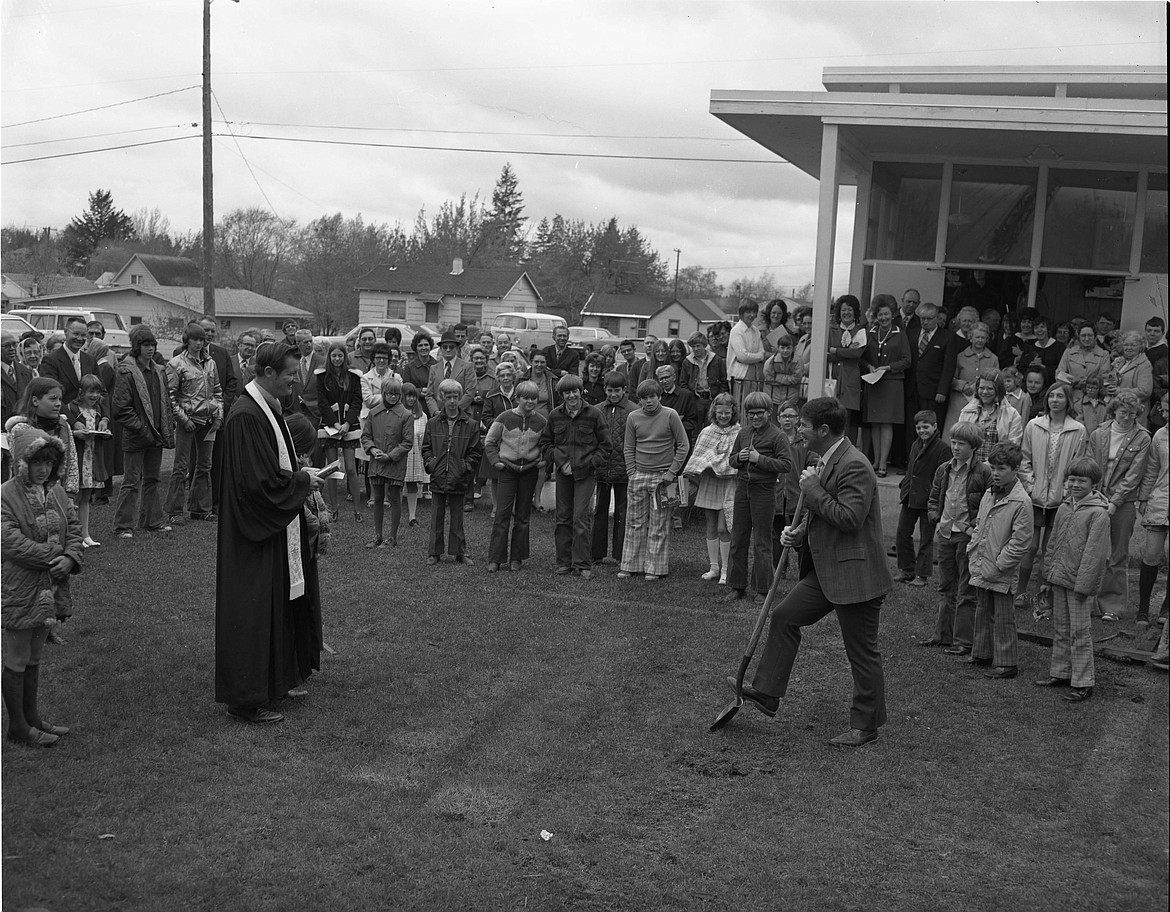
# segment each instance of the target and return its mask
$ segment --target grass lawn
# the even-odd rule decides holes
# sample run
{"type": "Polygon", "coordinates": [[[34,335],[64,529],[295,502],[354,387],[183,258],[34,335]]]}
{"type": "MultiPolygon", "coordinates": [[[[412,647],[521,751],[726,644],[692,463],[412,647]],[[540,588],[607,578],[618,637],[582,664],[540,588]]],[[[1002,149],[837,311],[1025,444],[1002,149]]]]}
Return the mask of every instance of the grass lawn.
{"type": "MultiPolygon", "coordinates": [[[[283,703],[284,724],[249,728],[212,702],[215,529],[210,523],[122,542],[109,533],[113,510],[98,507],[94,535],[102,541],[76,585],[77,616],[63,629],[68,645],[48,648],[41,685],[46,716],[74,728],[55,749],[3,748],[3,907],[14,910],[548,909],[1131,910],[1168,908],[1168,678],[1145,667],[1097,660],[1098,689],[1090,702],[1074,707],[1030,682],[1047,671],[1048,650],[1022,642],[1020,678],[991,682],[940,650],[915,648],[933,629],[934,593],[900,585],[886,602],[882,631],[890,720],[877,744],[848,753],[824,744],[848,726],[850,673],[833,617],[807,631],[788,697],[775,721],[745,707],[720,734],[706,729],[731,696],[722,678],[736,669],[756,611],[722,604],[723,588],[698,580],[707,563],[699,522],[674,535],[671,576],[657,583],[617,580],[611,563],[591,582],[552,576],[552,518],[534,517],[534,556],[521,573],[486,574],[487,510],[482,506],[467,520],[474,567],[424,565],[428,504],[417,529],[403,531],[399,548],[367,555],[371,523],[341,522],[322,568],[327,641],[333,646],[305,701],[283,703]]],[[[896,520],[896,486],[883,485],[888,539],[896,520]]]]}

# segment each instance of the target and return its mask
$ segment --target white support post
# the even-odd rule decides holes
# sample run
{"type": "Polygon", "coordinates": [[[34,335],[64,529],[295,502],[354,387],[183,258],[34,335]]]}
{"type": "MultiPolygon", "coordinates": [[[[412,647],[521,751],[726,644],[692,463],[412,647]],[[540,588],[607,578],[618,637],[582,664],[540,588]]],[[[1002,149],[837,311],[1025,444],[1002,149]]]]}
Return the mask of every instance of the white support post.
{"type": "Polygon", "coordinates": [[[872,162],[864,162],[862,168],[858,174],[851,256],[851,265],[849,287],[849,292],[861,299],[864,282],[864,268],[862,264],[866,256],[866,249],[868,241],[870,201],[872,185],[872,162]]]}
{"type": "Polygon", "coordinates": [[[813,294],[813,320],[808,392],[811,399],[823,395],[827,361],[827,346],[832,294],[834,247],[836,230],[840,158],[838,125],[826,123],[823,127],[823,134],[819,180],[819,204],[813,294]]]}
{"type": "MultiPolygon", "coordinates": [[[[944,163],[939,207],[934,260],[936,266],[941,266],[945,262],[950,210],[950,201],[952,193],[954,166],[953,162],[948,161],[944,163]]],[[[940,308],[942,302],[938,302],[940,308]]]]}
{"type": "MultiPolygon", "coordinates": [[[[1041,264],[1044,235],[1044,223],[1046,215],[1049,175],[1049,164],[1045,162],[1039,165],[1038,172],[1032,241],[1029,264],[1030,270],[1027,305],[1028,308],[1035,308],[1039,282],[1039,268],[1041,264]]],[[[1044,314],[1047,318],[1052,319],[1052,314],[1044,314]]]]}
{"type": "Polygon", "coordinates": [[[1129,270],[1129,276],[1137,276],[1141,271],[1141,260],[1144,241],[1145,220],[1147,208],[1147,200],[1149,180],[1149,170],[1144,168],[1139,171],[1137,187],[1134,228],[1131,250],[1129,270]]]}

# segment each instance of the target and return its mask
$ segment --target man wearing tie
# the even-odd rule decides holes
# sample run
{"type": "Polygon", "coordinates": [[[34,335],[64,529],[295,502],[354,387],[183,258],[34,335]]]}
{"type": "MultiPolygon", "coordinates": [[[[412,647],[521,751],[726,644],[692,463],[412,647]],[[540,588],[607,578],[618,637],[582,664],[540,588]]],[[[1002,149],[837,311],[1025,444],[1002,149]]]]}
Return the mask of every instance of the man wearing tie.
{"type": "Polygon", "coordinates": [[[939,326],[939,308],[930,301],[919,306],[917,310],[918,326],[908,330],[914,361],[912,369],[914,381],[906,386],[912,391],[915,398],[914,408],[908,414],[922,410],[933,410],[937,416],[940,433],[944,429],[950,385],[953,375],[953,367],[950,375],[946,374],[947,357],[952,335],[948,329],[939,326]]]}
{"type": "Polygon", "coordinates": [[[256,334],[253,330],[246,330],[237,338],[237,352],[233,367],[239,378],[239,388],[241,389],[255,378],[254,359],[259,341],[256,334]]]}
{"type": "MultiPolygon", "coordinates": [[[[877,642],[881,605],[892,586],[883,547],[880,507],[874,470],[868,461],[844,435],[848,415],[835,398],[812,399],[802,408],[798,430],[811,455],[819,456],[817,466],[804,469],[799,482],[805,503],[805,515],[780,533],[783,546],[800,547],[799,582],[772,611],[768,636],[752,685],[743,685],[742,697],[766,715],[774,716],[785,693],[801,640],[801,630],[835,611],[854,679],[850,730],[828,742],[836,747],[858,747],[875,740],[886,717],[883,669],[877,642]]],[[[728,679],[734,689],[737,680],[734,676],[728,679]]]]}
{"type": "Polygon", "coordinates": [[[289,403],[281,403],[283,408],[297,410],[308,416],[316,428],[320,422],[317,406],[317,388],[315,372],[318,368],[325,366],[325,356],[314,349],[312,333],[307,329],[299,329],[294,333],[299,356],[299,362],[295,381],[292,388],[289,403]]]}
{"type": "Polygon", "coordinates": [[[553,333],[554,344],[543,349],[547,357],[548,369],[552,374],[555,381],[566,375],[577,375],[579,371],[580,350],[569,347],[569,332],[566,326],[557,326],[553,333]]]}
{"type": "Polygon", "coordinates": [[[460,344],[455,332],[447,331],[442,335],[439,345],[441,357],[429,370],[428,385],[425,395],[428,408],[436,415],[443,409],[438,385],[444,380],[449,379],[459,382],[463,390],[463,395],[459,401],[459,410],[467,410],[474,398],[477,383],[473,365],[459,357],[460,344]]]}
{"type": "Polygon", "coordinates": [[[72,317],[66,322],[65,333],[66,337],[65,344],[44,358],[39,369],[40,376],[57,380],[62,386],[62,406],[75,400],[79,396],[81,379],[88,374],[96,375],[98,371],[95,359],[83,350],[89,340],[86,321],[78,317],[72,317]]]}

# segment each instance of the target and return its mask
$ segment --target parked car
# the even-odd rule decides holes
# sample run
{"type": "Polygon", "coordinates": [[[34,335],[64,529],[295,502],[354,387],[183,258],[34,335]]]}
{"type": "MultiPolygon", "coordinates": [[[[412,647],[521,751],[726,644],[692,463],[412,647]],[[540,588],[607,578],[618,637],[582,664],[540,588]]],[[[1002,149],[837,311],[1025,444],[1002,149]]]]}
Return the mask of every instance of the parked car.
{"type": "Polygon", "coordinates": [[[493,320],[489,328],[494,337],[503,332],[509,335],[513,343],[518,344],[525,351],[533,345],[543,348],[553,344],[553,333],[556,328],[562,326],[568,328],[567,321],[562,317],[551,314],[516,312],[498,314],[493,320]]]}
{"type": "Polygon", "coordinates": [[[27,320],[22,317],[12,314],[2,314],[2,331],[14,334],[19,339],[25,332],[36,329],[27,320]]]}
{"type": "Polygon", "coordinates": [[[74,308],[46,306],[21,308],[10,311],[10,315],[22,317],[38,330],[47,334],[57,331],[64,332],[67,320],[76,317],[88,322],[99,320],[105,328],[105,343],[118,354],[129,351],[130,345],[129,334],[121,316],[109,310],[83,310],[74,308]]]}
{"type": "Polygon", "coordinates": [[[336,342],[344,343],[350,352],[356,349],[358,336],[363,329],[373,329],[378,341],[383,341],[386,330],[392,327],[397,328],[401,334],[403,349],[408,348],[411,340],[418,330],[414,325],[403,322],[393,322],[377,323],[368,322],[360,323],[343,335],[323,336],[314,336],[314,342],[327,346],[336,342]]]}
{"type": "Polygon", "coordinates": [[[586,352],[598,351],[607,344],[615,345],[621,340],[607,329],[597,327],[577,326],[570,326],[569,331],[569,340],[570,344],[586,352]]]}

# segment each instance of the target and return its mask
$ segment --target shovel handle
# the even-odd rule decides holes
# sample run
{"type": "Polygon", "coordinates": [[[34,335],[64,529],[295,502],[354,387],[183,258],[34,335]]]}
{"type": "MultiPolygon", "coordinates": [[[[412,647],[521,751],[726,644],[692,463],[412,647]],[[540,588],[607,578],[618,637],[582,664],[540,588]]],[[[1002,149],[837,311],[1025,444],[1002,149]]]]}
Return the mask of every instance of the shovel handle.
{"type": "MultiPolygon", "coordinates": [[[[760,611],[750,639],[741,660],[737,675],[736,693],[738,698],[742,696],[742,684],[748,667],[756,649],[778,588],[781,577],[780,572],[775,572],[773,580],[760,611]]],[[[798,524],[803,515],[804,495],[803,490],[798,498],[794,513],[794,524],[798,524]]],[[[792,547],[786,545],[782,548],[780,563],[784,563],[792,547]]]]}

